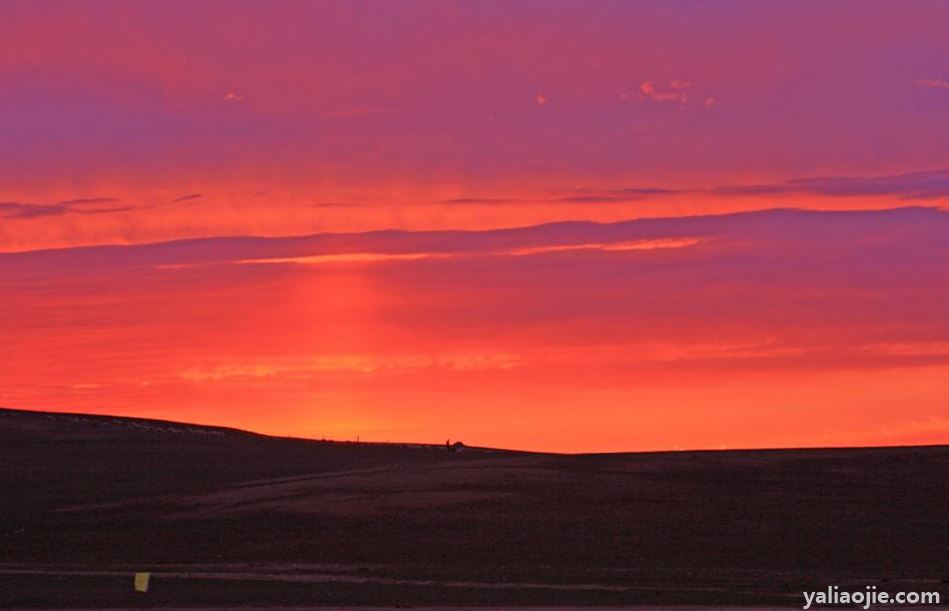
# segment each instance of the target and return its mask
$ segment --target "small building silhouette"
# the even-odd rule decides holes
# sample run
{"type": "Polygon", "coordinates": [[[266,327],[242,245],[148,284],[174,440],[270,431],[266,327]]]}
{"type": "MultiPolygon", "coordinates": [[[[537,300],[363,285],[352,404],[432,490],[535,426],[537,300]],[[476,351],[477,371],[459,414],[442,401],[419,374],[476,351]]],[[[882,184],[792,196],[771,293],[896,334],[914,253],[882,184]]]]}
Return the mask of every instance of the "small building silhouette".
{"type": "Polygon", "coordinates": [[[461,452],[463,451],[465,447],[463,443],[459,441],[456,441],[455,443],[451,445],[450,449],[454,452],[461,452]]]}

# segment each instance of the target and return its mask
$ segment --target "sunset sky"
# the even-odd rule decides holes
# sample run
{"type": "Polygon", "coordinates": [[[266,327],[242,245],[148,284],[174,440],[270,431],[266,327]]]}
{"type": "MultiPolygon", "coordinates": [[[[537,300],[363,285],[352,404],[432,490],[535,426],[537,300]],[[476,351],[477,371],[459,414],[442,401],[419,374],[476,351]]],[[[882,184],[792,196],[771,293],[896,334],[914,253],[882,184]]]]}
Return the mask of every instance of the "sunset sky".
{"type": "Polygon", "coordinates": [[[152,417],[241,427],[272,434],[378,441],[445,442],[563,451],[949,443],[949,6],[944,2],[569,1],[365,2],[133,1],[55,2],[6,0],[0,11],[0,406],[152,417]]]}

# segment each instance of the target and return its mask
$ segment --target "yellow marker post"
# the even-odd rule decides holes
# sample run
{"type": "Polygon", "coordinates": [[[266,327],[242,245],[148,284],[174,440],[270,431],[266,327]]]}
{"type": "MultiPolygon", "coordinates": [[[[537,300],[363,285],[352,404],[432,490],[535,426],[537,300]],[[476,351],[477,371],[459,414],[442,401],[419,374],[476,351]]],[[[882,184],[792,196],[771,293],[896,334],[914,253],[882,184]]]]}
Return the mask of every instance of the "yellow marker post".
{"type": "Polygon", "coordinates": [[[140,592],[147,592],[149,584],[150,578],[150,573],[146,572],[137,572],[134,577],[134,587],[135,591],[140,592]]]}

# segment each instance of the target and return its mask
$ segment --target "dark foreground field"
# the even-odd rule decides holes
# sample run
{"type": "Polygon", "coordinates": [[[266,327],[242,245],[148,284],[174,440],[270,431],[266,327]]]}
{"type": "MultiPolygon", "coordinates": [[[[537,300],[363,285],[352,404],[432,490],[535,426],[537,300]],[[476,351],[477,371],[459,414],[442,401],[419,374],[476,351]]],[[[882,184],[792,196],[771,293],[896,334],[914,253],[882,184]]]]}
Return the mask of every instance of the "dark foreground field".
{"type": "Polygon", "coordinates": [[[459,454],[439,447],[319,442],[270,438],[232,430],[131,419],[0,410],[0,607],[203,607],[345,605],[748,605],[801,607],[802,592],[840,585],[843,590],[937,590],[949,596],[949,447],[834,450],[695,452],[567,456],[467,449],[459,454]],[[153,573],[148,593],[133,592],[131,575],[139,570],[153,573]]]}

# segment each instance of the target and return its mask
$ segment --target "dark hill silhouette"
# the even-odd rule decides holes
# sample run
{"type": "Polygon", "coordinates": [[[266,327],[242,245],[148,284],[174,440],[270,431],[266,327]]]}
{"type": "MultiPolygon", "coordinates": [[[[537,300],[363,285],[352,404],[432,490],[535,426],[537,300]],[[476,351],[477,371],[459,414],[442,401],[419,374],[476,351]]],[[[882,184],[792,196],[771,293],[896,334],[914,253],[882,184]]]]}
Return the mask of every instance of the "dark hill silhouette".
{"type": "Polygon", "coordinates": [[[947,590],[949,534],[949,447],[929,447],[566,455],[510,452],[466,447],[464,452],[447,452],[444,446],[326,442],[269,437],[232,429],[142,419],[0,410],[0,607],[233,606],[407,604],[415,605],[624,604],[802,604],[801,592],[833,585],[911,590],[947,590]],[[134,571],[153,572],[147,595],[132,590],[134,571]]]}

